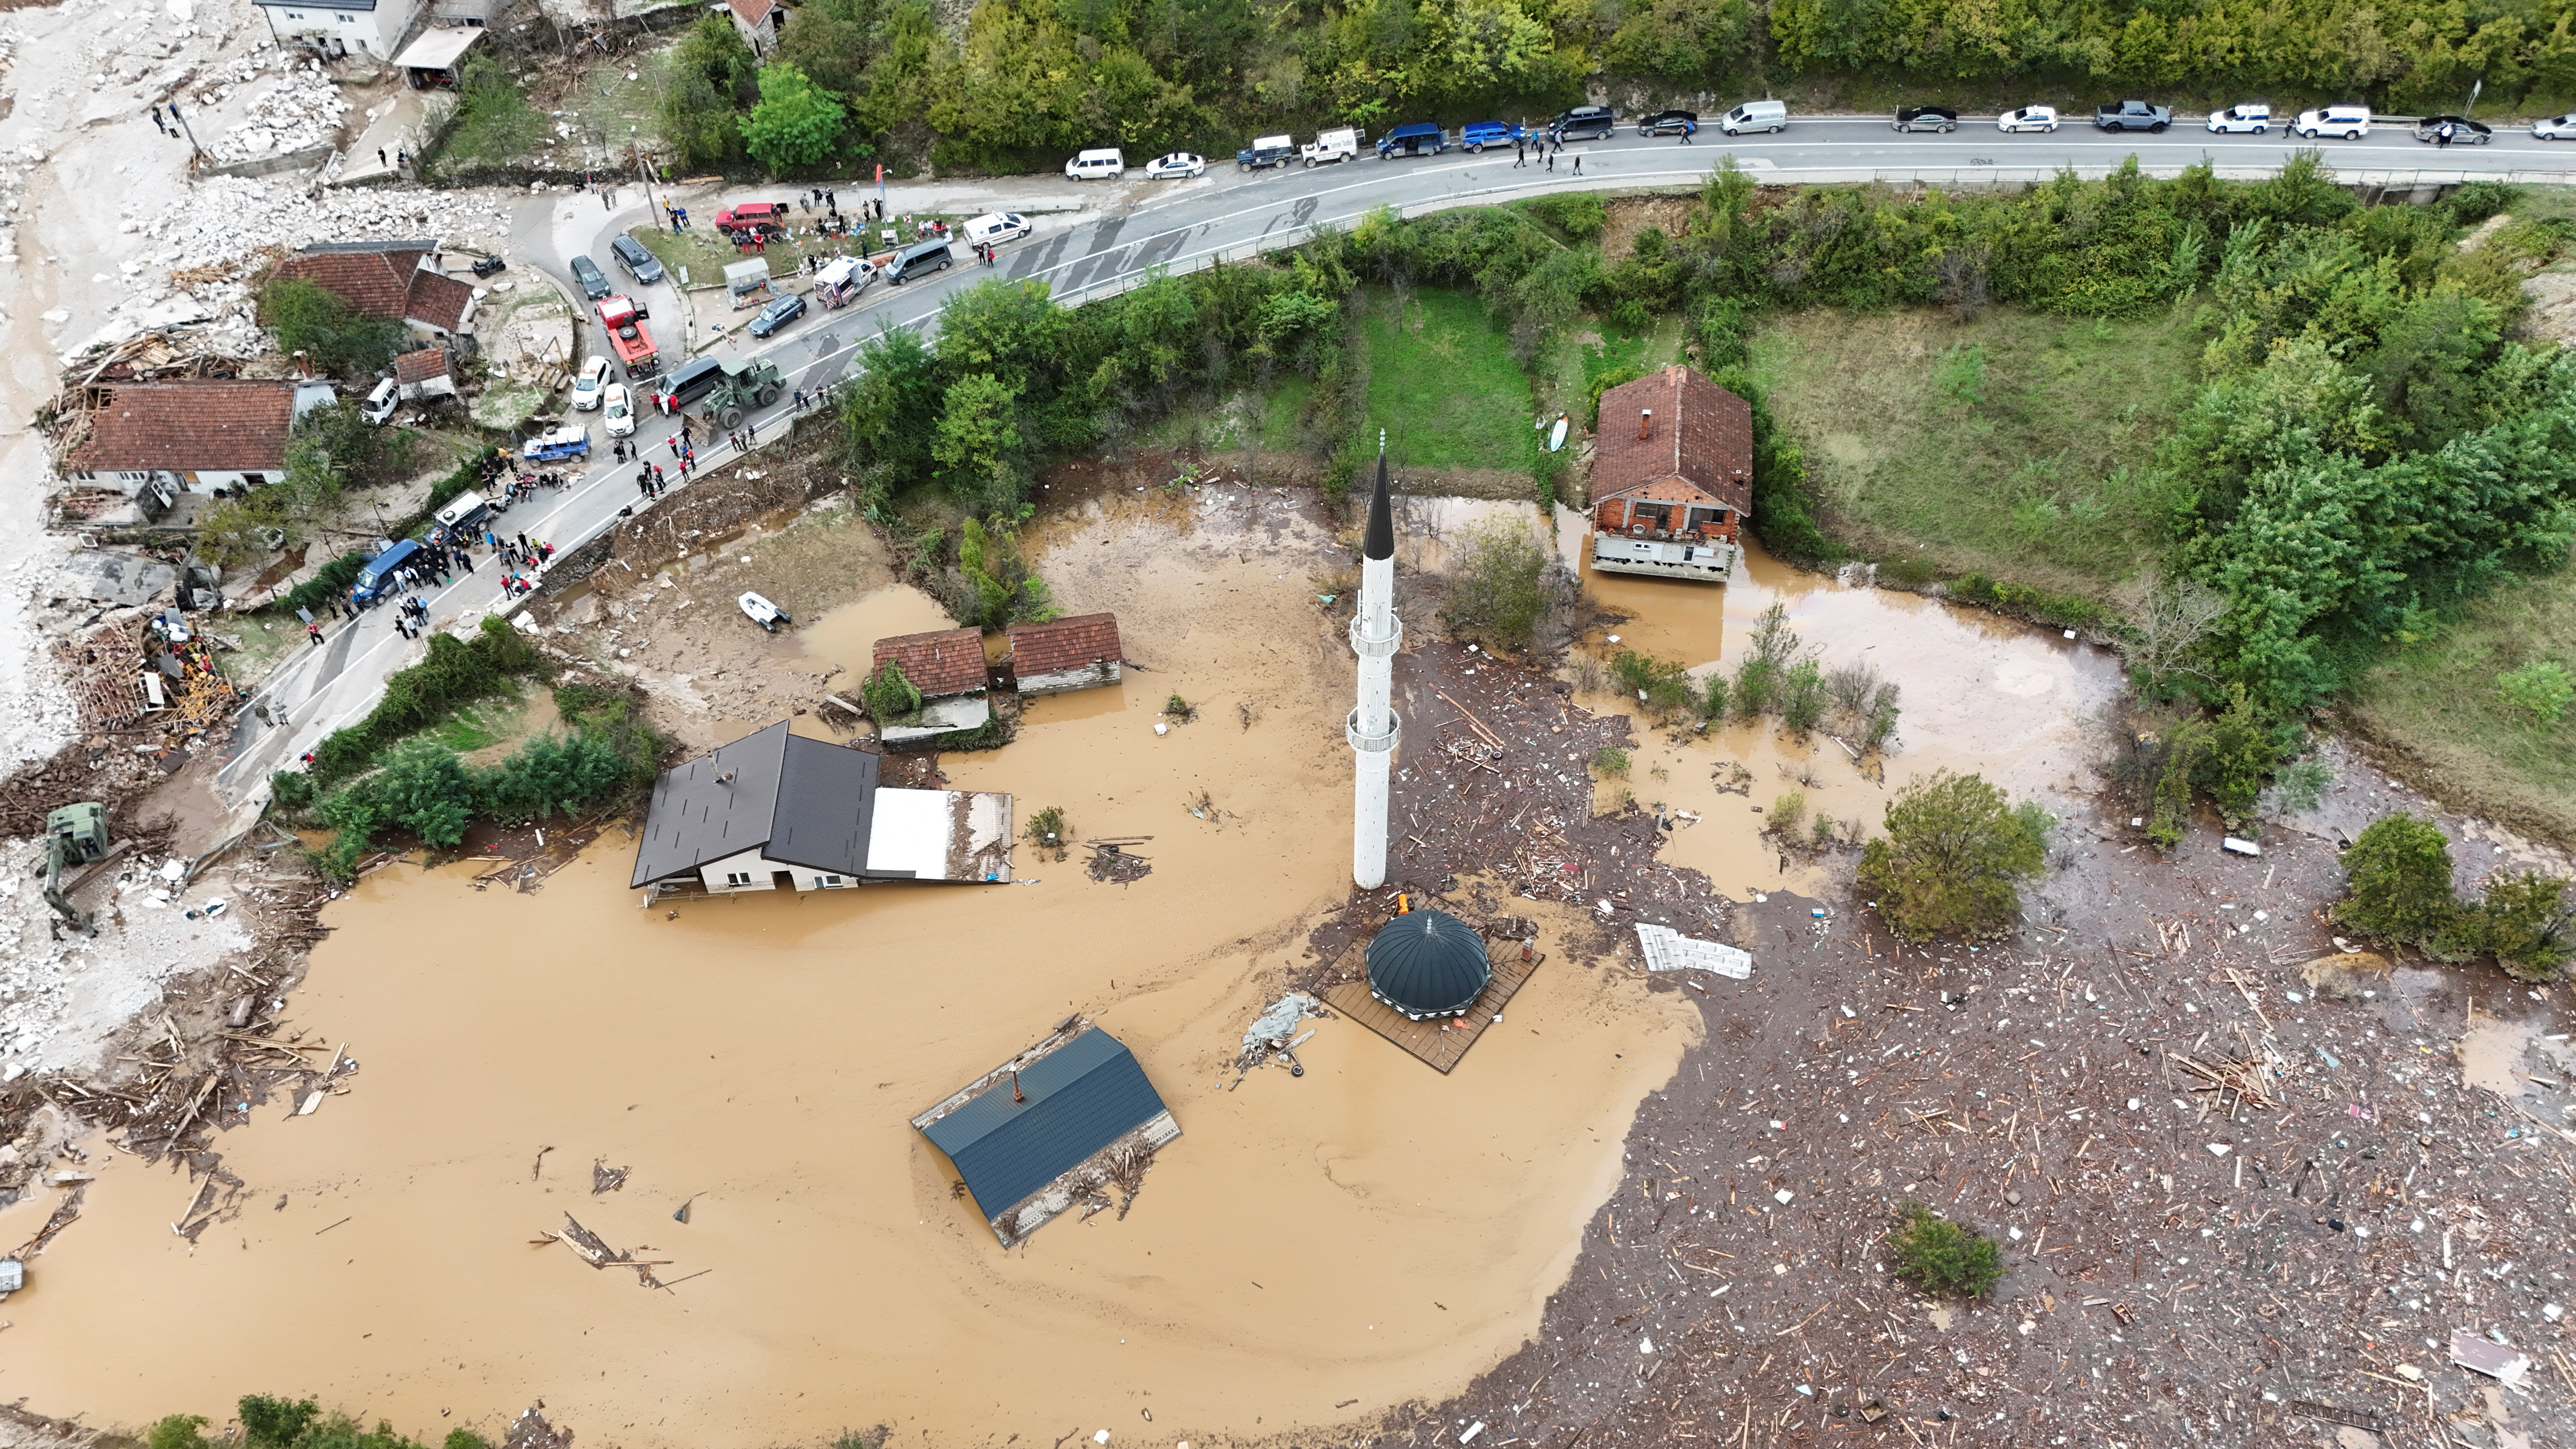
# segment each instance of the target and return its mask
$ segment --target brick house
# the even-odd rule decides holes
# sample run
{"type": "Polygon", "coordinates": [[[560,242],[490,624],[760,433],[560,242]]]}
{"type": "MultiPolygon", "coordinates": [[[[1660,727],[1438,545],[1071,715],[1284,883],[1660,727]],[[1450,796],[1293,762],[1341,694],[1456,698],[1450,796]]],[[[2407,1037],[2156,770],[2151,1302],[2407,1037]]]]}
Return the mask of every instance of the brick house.
{"type": "Polygon", "coordinates": [[[473,286],[437,270],[433,260],[439,246],[433,239],[313,244],[282,260],[275,271],[279,278],[310,281],[338,297],[360,317],[401,322],[424,336],[442,340],[471,332],[471,320],[478,303],[473,286]]]}
{"type": "Polygon", "coordinates": [[[194,380],[105,386],[85,422],[86,433],[67,436],[57,469],[68,481],[87,486],[113,488],[131,498],[147,494],[164,507],[181,491],[205,494],[268,483],[283,475],[285,445],[295,418],[335,396],[329,383],[282,380],[194,380]]]}
{"type": "Polygon", "coordinates": [[[1012,665],[1021,695],[1041,695],[1119,683],[1122,668],[1121,645],[1114,615],[1106,612],[1070,617],[1042,623],[1012,625],[1007,632],[1011,648],[1012,665]]]}
{"type": "Polygon", "coordinates": [[[401,354],[394,359],[393,371],[399,397],[408,402],[434,397],[455,397],[456,389],[450,366],[448,350],[442,346],[432,346],[401,354]]]}
{"type": "Polygon", "coordinates": [[[738,34],[756,57],[766,60],[776,48],[786,9],[775,0],[727,0],[726,4],[710,7],[727,11],[738,34]]]}
{"type": "Polygon", "coordinates": [[[1673,542],[1736,543],[1752,507],[1752,435],[1749,403],[1685,366],[1674,364],[1653,375],[1612,388],[1602,393],[1589,493],[1593,527],[1599,535],[1673,542]]]}
{"type": "Polygon", "coordinates": [[[880,740],[888,744],[900,744],[934,735],[979,728],[991,718],[987,697],[988,671],[980,632],[969,627],[882,638],[874,643],[871,675],[892,662],[923,698],[921,709],[910,718],[877,721],[880,740]]]}

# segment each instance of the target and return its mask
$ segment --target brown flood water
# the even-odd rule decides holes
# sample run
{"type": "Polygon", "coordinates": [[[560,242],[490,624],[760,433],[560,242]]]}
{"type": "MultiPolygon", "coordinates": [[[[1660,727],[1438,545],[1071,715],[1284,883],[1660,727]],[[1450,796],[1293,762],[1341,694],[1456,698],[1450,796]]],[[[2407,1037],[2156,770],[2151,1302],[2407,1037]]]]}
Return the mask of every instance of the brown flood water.
{"type": "Polygon", "coordinates": [[[615,1444],[818,1442],[846,1426],[891,1422],[900,1445],[1054,1441],[1076,1425],[1126,1443],[1268,1436],[1454,1390],[1530,1334],[1616,1172],[1627,1121],[1698,1031],[1695,1010],[1622,974],[1551,961],[1457,1072],[1444,1078],[1347,1021],[1319,1021],[1300,1080],[1267,1068],[1228,1092],[1226,1062],[1315,917],[1347,891],[1347,650],[1305,597],[1316,532],[1285,521],[1245,530],[1202,519],[1185,538],[1115,517],[1053,527],[1046,570],[1066,606],[1116,608],[1139,672],[1125,688],[1038,702],[1017,744],[946,763],[957,786],[1015,790],[1024,809],[1062,804],[1081,834],[1151,834],[1152,875],[1125,889],[1022,852],[1018,886],[904,887],[637,910],[617,833],[531,896],[471,890],[466,869],[381,871],[335,908],[293,1017],[348,1042],[365,1069],[311,1118],[257,1121],[221,1140],[244,1206],[189,1247],[167,1228],[193,1185],[119,1157],[12,1308],[0,1396],[130,1426],[173,1411],[224,1417],[241,1392],[309,1393],[427,1438],[463,1422],[491,1432],[539,1397],[556,1420],[615,1444]],[[906,1119],[1080,1009],[1132,1046],[1183,1126],[1126,1219],[1061,1220],[1005,1254],[906,1119]],[[615,1246],[663,1260],[664,1294],[531,1240],[571,1213],[615,1246]],[[1201,704],[1201,721],[1154,736],[1156,711],[1175,690],[1201,704]],[[591,1161],[632,1168],[622,1191],[589,1195],[591,1161]],[[1223,814],[1203,823],[1183,803],[1205,788],[1223,814]]]}
{"type": "MultiPolygon", "coordinates": [[[[1453,1075],[1444,1078],[1344,1020],[1316,1022],[1303,1080],[1266,1068],[1226,1091],[1239,1034],[1347,886],[1349,653],[1308,589],[1327,539],[1297,517],[1213,489],[1195,504],[1123,499],[1033,531],[1045,574],[1067,610],[1115,609],[1134,672],[1123,687],[1033,701],[1011,747],[943,761],[956,788],[1012,790],[1023,813],[1060,804],[1080,837],[1150,835],[1151,876],[1120,888],[1021,850],[1012,887],[905,887],[640,910],[622,884],[632,847],[615,832],[533,896],[471,890],[467,871],[383,870],[340,905],[291,1011],[365,1063],[351,1090],[303,1120],[260,1121],[221,1139],[244,1206],[189,1247],[167,1228],[194,1185],[119,1158],[14,1304],[0,1398],[130,1426],[173,1411],[223,1417],[241,1392],[308,1393],[427,1438],[461,1422],[490,1432],[539,1397],[555,1421],[621,1445],[812,1441],[883,1420],[902,1444],[1006,1444],[1110,1429],[1113,1444],[1263,1438],[1452,1392],[1531,1334],[1611,1182],[1635,1103],[1669,1079],[1699,1020],[1682,994],[1648,994],[1632,975],[1551,961],[1453,1075]],[[1132,1046],[1183,1127],[1125,1219],[1060,1220],[1005,1254],[906,1119],[1080,1009],[1132,1046]],[[675,1286],[655,1293],[534,1239],[569,1212],[675,1286]],[[621,1192],[589,1195],[592,1159],[633,1170],[621,1192]],[[1163,737],[1152,726],[1175,691],[1202,712],[1163,737]]],[[[1705,665],[1775,596],[1830,659],[1875,643],[1907,698],[1893,781],[1943,762],[2037,789],[2077,773],[2082,716],[2109,698],[2117,670],[2051,640],[1899,594],[1838,588],[1757,562],[1734,589],[1600,579],[1631,645],[1705,665]]],[[[1817,872],[1755,839],[1755,814],[1804,767],[1812,801],[1875,821],[1883,792],[1835,748],[1733,727],[1676,742],[1643,734],[1627,788],[1705,816],[1666,847],[1729,892],[1811,883],[1817,872]],[[1738,760],[1757,775],[1747,796],[1718,793],[1711,774],[1738,760]]],[[[806,655],[862,668],[873,637],[945,623],[926,595],[887,588],[817,618],[798,636],[806,655]]],[[[0,1240],[32,1231],[48,1202],[0,1213],[0,1240]]],[[[1563,917],[1528,902],[1551,947],[1563,917]]]]}

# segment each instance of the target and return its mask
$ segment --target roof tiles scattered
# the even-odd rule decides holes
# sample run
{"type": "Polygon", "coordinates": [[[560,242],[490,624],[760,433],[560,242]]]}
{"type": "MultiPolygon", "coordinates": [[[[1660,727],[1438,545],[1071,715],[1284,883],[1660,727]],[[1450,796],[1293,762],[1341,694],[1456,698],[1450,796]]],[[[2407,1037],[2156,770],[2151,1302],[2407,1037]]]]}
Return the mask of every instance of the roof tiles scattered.
{"type": "Polygon", "coordinates": [[[93,414],[89,437],[63,459],[65,469],[100,472],[268,471],[280,469],[292,419],[294,385],[289,381],[195,380],[115,386],[93,414]]]}
{"type": "Polygon", "coordinates": [[[896,663],[907,680],[927,698],[970,693],[987,687],[987,669],[980,632],[968,627],[878,639],[874,644],[872,674],[890,661],[896,663]]]}
{"type": "Polygon", "coordinates": [[[1082,668],[1123,657],[1115,616],[1105,612],[1069,617],[1043,623],[1012,625],[1008,631],[1014,671],[1023,678],[1082,668]]]}
{"type": "Polygon", "coordinates": [[[1677,364],[1602,393],[1590,486],[1592,505],[1677,480],[1741,513],[1751,513],[1752,436],[1749,403],[1688,368],[1677,364]],[[1643,438],[1639,437],[1641,412],[1654,413],[1643,438]]]}

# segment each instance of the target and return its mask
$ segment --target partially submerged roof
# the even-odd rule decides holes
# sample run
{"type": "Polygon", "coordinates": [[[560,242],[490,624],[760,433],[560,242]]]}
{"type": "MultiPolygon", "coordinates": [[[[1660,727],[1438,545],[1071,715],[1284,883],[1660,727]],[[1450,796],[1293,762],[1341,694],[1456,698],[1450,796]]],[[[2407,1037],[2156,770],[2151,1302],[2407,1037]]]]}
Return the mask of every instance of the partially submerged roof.
{"type": "Polygon", "coordinates": [[[1745,514],[1751,511],[1752,430],[1749,403],[1678,363],[1655,374],[1605,391],[1601,396],[1595,456],[1590,483],[1590,502],[1596,506],[1610,498],[1632,495],[1680,499],[1690,490],[1745,514]],[[1639,492],[1659,484],[1667,485],[1651,496],[1639,492]]]}
{"type": "Polygon", "coordinates": [[[876,754],[795,736],[784,720],[662,773],[656,782],[630,884],[636,886],[686,873],[753,848],[772,861],[855,877],[865,875],[879,767],[876,754]]]}
{"type": "Polygon", "coordinates": [[[871,673],[894,661],[908,681],[927,698],[984,690],[987,684],[987,670],[980,632],[970,627],[881,638],[875,642],[871,673]]]}
{"type": "Polygon", "coordinates": [[[1105,1150],[1134,1135],[1153,1147],[1178,1135],[1166,1107],[1129,1050],[1106,1032],[1078,1018],[911,1122],[949,1157],[980,1209],[1007,1245],[1062,1208],[1059,1203],[1032,1222],[1032,1203],[1105,1150]]]}
{"type": "Polygon", "coordinates": [[[1077,669],[1123,657],[1115,614],[1104,612],[1069,617],[1038,624],[1015,624],[1008,629],[1014,671],[1024,677],[1077,669]]]}
{"type": "Polygon", "coordinates": [[[63,459],[65,469],[88,471],[264,471],[280,469],[293,415],[294,385],[289,381],[193,380],[179,382],[114,385],[92,415],[89,436],[63,459]]]}

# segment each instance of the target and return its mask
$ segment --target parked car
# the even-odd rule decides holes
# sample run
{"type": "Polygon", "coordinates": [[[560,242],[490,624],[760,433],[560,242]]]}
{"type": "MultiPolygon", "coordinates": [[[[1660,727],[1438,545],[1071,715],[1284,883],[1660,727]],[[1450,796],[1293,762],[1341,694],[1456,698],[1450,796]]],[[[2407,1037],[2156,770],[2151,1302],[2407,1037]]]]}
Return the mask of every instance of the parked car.
{"type": "Polygon", "coordinates": [[[555,462],[576,457],[587,457],[590,447],[586,426],[581,424],[565,424],[529,440],[522,448],[521,459],[527,462],[555,462]]]}
{"type": "Polygon", "coordinates": [[[2358,140],[2369,132],[2372,114],[2367,106],[2355,103],[2346,103],[2303,112],[2299,115],[2292,128],[2300,136],[2311,139],[2326,135],[2338,136],[2348,140],[2358,140]]]}
{"type": "Polygon", "coordinates": [[[570,404],[577,410],[591,410],[600,407],[603,394],[611,380],[612,365],[605,356],[593,356],[580,370],[573,381],[570,404]]]}
{"type": "Polygon", "coordinates": [[[948,269],[954,262],[950,243],[943,239],[934,238],[900,250],[881,270],[892,285],[902,285],[917,276],[948,269]]]}
{"type": "Polygon", "coordinates": [[[2442,127],[2448,125],[2453,130],[2450,140],[2453,144],[2482,145],[2492,140],[2492,127],[2456,115],[2435,115],[2420,118],[2414,129],[2414,137],[2418,142],[2431,143],[2439,141],[2442,127]]]}
{"type": "Polygon", "coordinates": [[[1444,131],[1436,123],[1418,122],[1399,125],[1377,139],[1374,146],[1381,159],[1389,159],[1395,156],[1435,156],[1445,151],[1448,144],[1444,131]]]}
{"type": "Polygon", "coordinates": [[[1282,166],[1296,157],[1296,147],[1291,135],[1282,134],[1257,138],[1248,146],[1238,151],[1237,158],[1238,169],[1245,171],[1282,166]]]}
{"type": "Polygon", "coordinates": [[[665,274],[663,265],[642,243],[631,235],[619,234],[612,239],[610,244],[613,256],[638,284],[651,284],[660,282],[665,274]]]}
{"type": "Polygon", "coordinates": [[[977,244],[993,245],[1031,235],[1034,227],[1022,215],[1014,213],[993,213],[972,218],[962,225],[963,238],[970,246],[977,244]]]}
{"type": "Polygon", "coordinates": [[[471,266],[472,274],[478,279],[490,277],[496,273],[506,269],[507,263],[499,254],[490,254],[475,260],[471,266]]]}
{"type": "Polygon", "coordinates": [[[1122,152],[1115,148],[1100,148],[1081,151],[1066,163],[1064,173],[1068,179],[1077,181],[1097,179],[1121,179],[1126,171],[1122,152]]]}
{"type": "Polygon", "coordinates": [[[2253,102],[2240,104],[2221,111],[2212,112],[2208,118],[2206,128],[2209,132],[2225,134],[2234,133],[2267,134],[2272,119],[2268,103],[2253,102]]]}
{"type": "Polygon", "coordinates": [[[1206,165],[1205,158],[1195,153],[1175,152],[1157,158],[1145,165],[1144,174],[1148,179],[1189,178],[1203,175],[1206,165]]]}
{"type": "Polygon", "coordinates": [[[2102,104],[2097,108],[2095,119],[2097,128],[2110,131],[2144,131],[2161,134],[2169,127],[2172,114],[2171,108],[2133,99],[2102,104]]]}
{"type": "Polygon", "coordinates": [[[624,384],[612,384],[605,390],[602,408],[606,432],[613,438],[633,436],[636,428],[631,392],[624,384]]]}
{"type": "Polygon", "coordinates": [[[1997,119],[1997,126],[2000,131],[2011,133],[2030,132],[2050,133],[2055,131],[2060,123],[2059,114],[2051,107],[2033,105],[2003,112],[1997,119]]]}
{"type": "Polygon", "coordinates": [[[381,380],[370,392],[361,404],[361,413],[367,423],[380,426],[390,419],[398,404],[400,391],[395,380],[389,377],[381,380]]]}
{"type": "Polygon", "coordinates": [[[587,300],[596,301],[611,294],[611,287],[601,269],[586,255],[576,255],[570,260],[569,269],[587,300]]]}
{"type": "Polygon", "coordinates": [[[2560,116],[2536,121],[2531,128],[2531,133],[2535,138],[2543,141],[2576,138],[2576,112],[2560,116]]]}
{"type": "Polygon", "coordinates": [[[802,294],[789,293],[775,298],[761,309],[747,326],[752,337],[768,338],[788,323],[804,315],[807,309],[806,299],[802,294]]]}
{"type": "Polygon", "coordinates": [[[1549,132],[1562,141],[1596,140],[1609,138],[1615,132],[1615,116],[1608,106],[1586,105],[1572,108],[1560,114],[1549,123],[1549,132]]]}
{"type": "Polygon", "coordinates": [[[1527,136],[1525,130],[1516,124],[1493,121],[1479,121],[1465,124],[1460,131],[1460,142],[1470,153],[1477,153],[1487,146],[1511,145],[1527,136]]]}
{"type": "Polygon", "coordinates": [[[371,605],[396,586],[396,575],[399,570],[421,556],[424,550],[420,542],[410,539],[402,539],[373,559],[358,576],[351,590],[351,596],[362,605],[371,605]]]}
{"type": "Polygon", "coordinates": [[[1699,116],[1694,112],[1676,109],[1658,112],[1644,118],[1637,123],[1637,134],[1643,136],[1691,134],[1697,130],[1699,116]]]}
{"type": "Polygon", "coordinates": [[[1743,103],[1727,112],[1719,121],[1720,129],[1729,136],[1756,129],[1776,134],[1784,129],[1788,119],[1786,103],[1775,100],[1760,100],[1743,103]]]}
{"type": "Polygon", "coordinates": [[[1949,108],[1933,106],[1902,107],[1896,112],[1891,128],[1899,132],[1932,132],[1947,133],[1956,130],[1957,112],[1949,108]]]}

